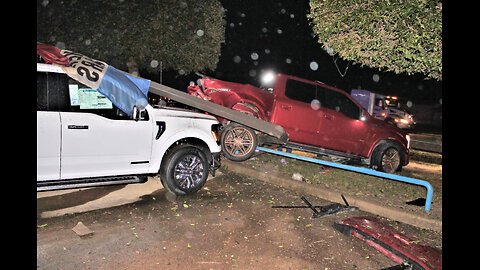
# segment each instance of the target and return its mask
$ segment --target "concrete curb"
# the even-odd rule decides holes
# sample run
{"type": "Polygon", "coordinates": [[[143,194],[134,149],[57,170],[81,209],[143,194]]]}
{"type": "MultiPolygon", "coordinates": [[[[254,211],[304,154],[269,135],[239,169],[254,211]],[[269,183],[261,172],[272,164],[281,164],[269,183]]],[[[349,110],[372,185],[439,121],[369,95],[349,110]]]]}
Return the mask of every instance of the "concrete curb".
{"type": "MultiPolygon", "coordinates": [[[[223,159],[222,162],[223,166],[230,171],[248,176],[269,183],[289,189],[293,189],[298,192],[315,196],[330,201],[344,204],[340,193],[326,190],[310,184],[294,180],[274,172],[267,173],[258,171],[254,169],[243,166],[242,163],[238,163],[223,159]]],[[[438,232],[442,232],[442,221],[437,220],[424,217],[410,213],[391,207],[382,206],[369,201],[364,200],[352,195],[344,195],[350,205],[358,207],[360,210],[412,225],[418,227],[433,230],[438,232]]]]}

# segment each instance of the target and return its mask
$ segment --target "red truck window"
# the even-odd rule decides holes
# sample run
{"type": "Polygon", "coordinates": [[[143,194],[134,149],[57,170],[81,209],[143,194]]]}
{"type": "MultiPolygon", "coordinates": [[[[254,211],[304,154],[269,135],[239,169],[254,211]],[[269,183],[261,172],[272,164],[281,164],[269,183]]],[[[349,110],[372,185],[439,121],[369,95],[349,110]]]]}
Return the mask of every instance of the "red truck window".
{"type": "Polygon", "coordinates": [[[316,100],[316,105],[322,107],[337,111],[350,118],[359,119],[361,111],[359,107],[351,100],[346,95],[336,91],[314,84],[305,83],[297,80],[287,79],[285,92],[285,96],[291,99],[311,104],[313,100],[316,100]]]}
{"type": "Polygon", "coordinates": [[[285,92],[285,96],[291,99],[299,101],[310,104],[314,99],[318,99],[316,88],[316,85],[306,83],[295,80],[289,79],[287,79],[285,92]]]}
{"type": "Polygon", "coordinates": [[[323,88],[325,89],[325,101],[324,106],[330,109],[340,112],[346,116],[353,119],[359,119],[361,111],[359,107],[351,100],[344,94],[331,90],[323,88]]]}

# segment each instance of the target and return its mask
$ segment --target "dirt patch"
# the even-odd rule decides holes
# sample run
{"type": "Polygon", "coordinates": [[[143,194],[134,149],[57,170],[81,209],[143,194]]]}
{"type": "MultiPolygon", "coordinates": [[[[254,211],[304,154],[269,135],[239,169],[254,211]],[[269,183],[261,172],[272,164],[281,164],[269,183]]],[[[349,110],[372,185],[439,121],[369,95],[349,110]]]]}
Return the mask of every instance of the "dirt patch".
{"type": "MultiPolygon", "coordinates": [[[[349,217],[370,214],[360,211],[348,212],[313,220],[311,209],[272,209],[271,205],[302,205],[301,195],[290,190],[231,173],[226,173],[207,182],[206,187],[193,196],[172,198],[167,196],[164,190],[144,197],[139,202],[112,208],[46,219],[37,218],[37,269],[183,269],[187,268],[204,269],[361,269],[378,269],[395,265],[393,261],[361,241],[342,234],[333,229],[333,223],[349,217]],[[91,237],[80,238],[71,229],[80,221],[95,233],[91,237]]],[[[441,235],[396,222],[383,219],[403,233],[418,239],[423,243],[441,248],[441,235]]],[[[314,205],[326,205],[331,202],[306,196],[314,205]]]]}

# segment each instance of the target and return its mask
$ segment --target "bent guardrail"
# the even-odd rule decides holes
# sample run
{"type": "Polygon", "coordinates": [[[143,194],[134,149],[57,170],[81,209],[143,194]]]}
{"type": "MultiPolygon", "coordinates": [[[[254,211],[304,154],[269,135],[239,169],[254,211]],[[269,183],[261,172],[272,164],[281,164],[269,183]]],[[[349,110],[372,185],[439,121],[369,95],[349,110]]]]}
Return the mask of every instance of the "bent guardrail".
{"type": "Polygon", "coordinates": [[[433,188],[431,184],[426,181],[403,176],[377,171],[370,169],[362,167],[358,167],[317,159],[302,156],[275,150],[262,147],[257,147],[258,150],[265,152],[297,159],[305,161],[328,166],[350,171],[352,171],[364,174],[371,175],[411,184],[423,186],[427,189],[427,193],[425,205],[425,210],[428,214],[430,212],[432,199],[433,195],[433,188]]]}

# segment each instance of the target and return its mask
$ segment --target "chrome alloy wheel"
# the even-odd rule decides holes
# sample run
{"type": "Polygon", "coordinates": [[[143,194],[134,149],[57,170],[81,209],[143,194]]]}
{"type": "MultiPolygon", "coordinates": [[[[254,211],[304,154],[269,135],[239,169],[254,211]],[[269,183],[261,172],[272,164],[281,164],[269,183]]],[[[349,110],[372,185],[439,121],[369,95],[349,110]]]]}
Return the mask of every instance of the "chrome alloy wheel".
{"type": "Polygon", "coordinates": [[[187,190],[195,188],[201,181],[205,173],[205,169],[199,157],[194,155],[187,155],[177,163],[174,170],[173,175],[176,182],[177,180],[178,186],[183,190],[187,190]]]}
{"type": "Polygon", "coordinates": [[[391,147],[392,148],[387,149],[383,155],[382,160],[382,167],[385,172],[389,173],[393,173],[397,170],[400,165],[400,155],[399,151],[395,148],[391,147]]]}
{"type": "Polygon", "coordinates": [[[229,154],[235,157],[242,157],[246,155],[251,152],[254,146],[254,139],[252,134],[246,129],[244,127],[238,126],[228,130],[226,135],[225,142],[225,147],[229,154]]]}

